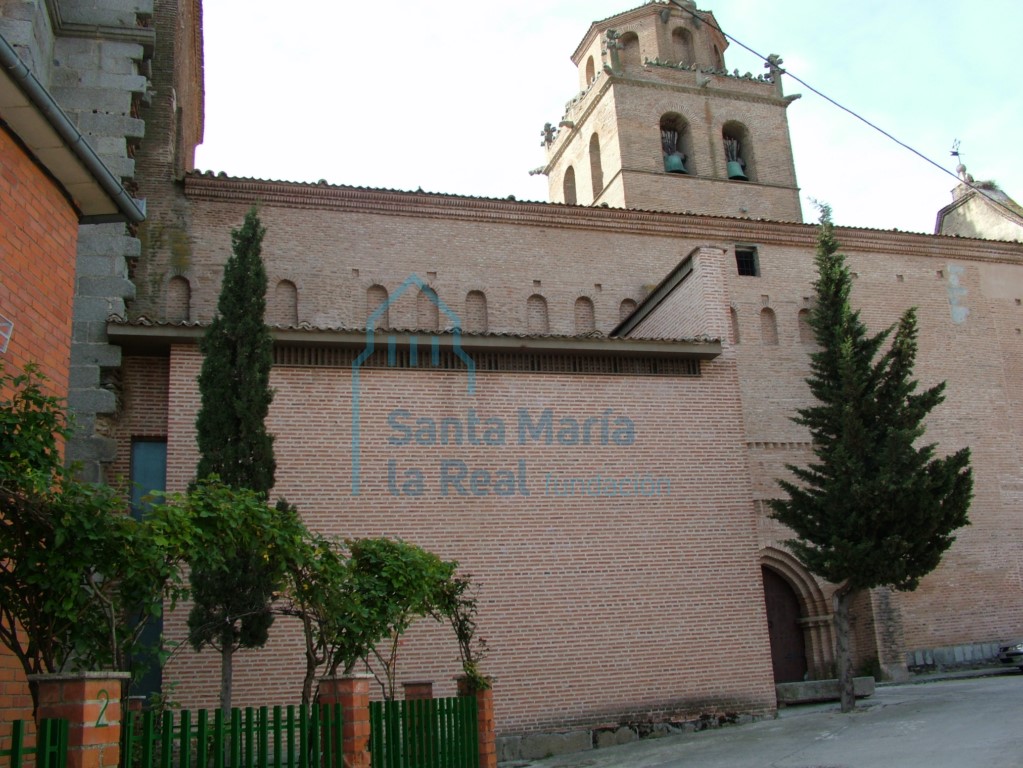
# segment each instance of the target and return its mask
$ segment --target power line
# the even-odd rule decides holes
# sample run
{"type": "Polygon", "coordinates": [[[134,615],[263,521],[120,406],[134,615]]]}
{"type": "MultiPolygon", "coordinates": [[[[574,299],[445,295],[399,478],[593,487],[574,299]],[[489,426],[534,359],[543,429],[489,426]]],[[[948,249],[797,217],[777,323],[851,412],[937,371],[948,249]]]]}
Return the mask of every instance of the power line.
{"type": "MultiPolygon", "coordinates": [[[[780,71],[816,95],[860,121],[900,146],[967,186],[1016,219],[1020,218],[1020,214],[989,194],[971,181],[954,173],[861,115],[826,95],[786,69],[780,69],[780,71]]],[[[722,34],[726,39],[738,45],[770,66],[769,59],[757,51],[725,32],[715,23],[701,16],[694,10],[684,5],[677,0],[667,0],[684,12],[722,34]]]]}

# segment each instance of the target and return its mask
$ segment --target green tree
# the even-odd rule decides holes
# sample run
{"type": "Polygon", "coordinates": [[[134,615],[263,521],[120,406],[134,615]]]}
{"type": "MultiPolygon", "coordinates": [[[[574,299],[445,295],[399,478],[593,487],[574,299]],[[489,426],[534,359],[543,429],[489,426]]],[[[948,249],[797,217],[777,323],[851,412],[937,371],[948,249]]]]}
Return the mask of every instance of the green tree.
{"type": "Polygon", "coordinates": [[[441,591],[440,602],[438,610],[441,615],[447,618],[456,636],[464,675],[468,678],[471,687],[475,690],[484,690],[491,688],[491,680],[479,668],[488,651],[487,641],[482,637],[477,637],[478,621],[478,587],[473,585],[471,576],[461,576],[455,575],[450,578],[441,591]]]}
{"type": "Polygon", "coordinates": [[[476,599],[469,578],[455,576],[456,563],[441,560],[438,556],[408,542],[383,538],[347,540],[348,554],[339,543],[311,533],[289,560],[289,582],[282,612],[302,621],[305,640],[306,673],[303,683],[303,702],[311,701],[317,669],[324,666],[326,674],[349,673],[361,660],[373,671],[374,664],[382,669],[376,676],[386,697],[395,697],[395,672],[401,635],[419,617],[449,620],[456,634],[464,669],[479,687],[489,686],[477,667],[486,644],[473,646],[477,610],[476,599]]]}
{"type": "MultiPolygon", "coordinates": [[[[266,431],[265,421],[272,398],[269,380],[272,357],[272,339],[264,321],[267,277],[260,253],[265,231],[254,208],[247,213],[242,228],[232,231],[233,252],[225,267],[217,314],[202,339],[203,363],[199,378],[201,405],[196,424],[200,458],[196,473],[199,480],[217,477],[224,485],[237,490],[247,489],[265,501],[274,483],[276,465],[273,450],[273,437],[266,431]]],[[[273,617],[271,602],[281,579],[275,563],[263,561],[263,553],[253,548],[254,541],[244,540],[224,558],[208,568],[201,562],[192,564],[191,578],[194,605],[189,617],[190,641],[197,650],[210,645],[221,652],[221,709],[230,711],[233,654],[237,648],[257,648],[265,644],[273,617]]]]}
{"type": "Polygon", "coordinates": [[[212,476],[195,484],[185,495],[172,497],[165,507],[183,508],[198,532],[194,549],[189,554],[191,596],[194,604],[188,618],[190,644],[197,650],[210,646],[222,653],[221,705],[229,710],[233,670],[232,657],[237,648],[264,643],[272,618],[270,600],[283,587],[289,562],[293,559],[294,543],[305,535],[305,528],[292,507],[285,504],[269,505],[263,495],[248,489],[231,488],[212,476]]]}
{"type": "Polygon", "coordinates": [[[303,631],[305,663],[301,697],[302,704],[311,703],[317,670],[326,662],[329,640],[325,627],[333,612],[334,601],[339,591],[331,588],[343,580],[345,561],[328,540],[317,537],[317,541],[305,540],[301,542],[301,551],[288,563],[288,575],[289,585],[283,599],[282,614],[295,617],[301,622],[303,631]]]}
{"type": "Polygon", "coordinates": [[[936,445],[922,442],[925,418],[944,398],[944,382],[920,392],[912,376],[917,350],[917,322],[915,309],[906,310],[897,325],[871,336],[850,304],[851,277],[835,238],[829,207],[822,206],[816,261],[816,302],[809,318],[819,349],[811,355],[811,375],[806,379],[816,403],[798,411],[794,421],[809,428],[815,459],[805,467],[788,466],[796,481],[778,481],[788,498],[771,501],[772,516],[790,528],[798,537],[786,543],[809,571],[835,584],[835,615],[842,711],[853,710],[852,665],[849,650],[848,606],[859,591],[884,586],[913,591],[922,577],[934,569],[954,540],[953,531],[967,524],[972,485],[969,448],[942,458],[936,457],[936,445]],[[890,337],[888,351],[881,352],[890,337]]]}
{"type": "Polygon", "coordinates": [[[454,575],[458,563],[442,560],[435,554],[407,542],[382,538],[369,538],[346,541],[350,551],[350,575],[352,588],[358,596],[356,619],[338,652],[345,671],[349,671],[360,658],[365,661],[381,686],[385,698],[395,698],[397,660],[401,637],[416,618],[427,616],[442,618],[447,585],[454,575]],[[382,669],[382,675],[373,667],[374,660],[382,669]]]}
{"type": "Polygon", "coordinates": [[[196,439],[200,454],[197,478],[216,475],[228,486],[254,490],[266,496],[273,486],[276,467],[272,437],[264,427],[273,395],[269,382],[272,359],[272,338],[265,322],[267,278],[261,255],[261,246],[266,230],[261,224],[257,211],[253,209],[246,214],[242,228],[232,231],[233,254],[226,263],[215,317],[203,337],[201,347],[204,357],[199,379],[201,406],[196,423],[196,439]]]}
{"type": "Polygon", "coordinates": [[[327,675],[335,675],[340,666],[346,673],[358,658],[363,657],[380,637],[367,621],[368,615],[362,606],[362,596],[356,588],[352,577],[351,562],[337,542],[309,532],[295,547],[287,562],[288,582],[280,610],[282,614],[295,617],[302,623],[304,641],[305,671],[302,688],[302,703],[310,703],[313,698],[315,680],[319,669],[325,666],[327,675]],[[353,658],[351,665],[345,665],[345,658],[353,658]]]}
{"type": "MultiPolygon", "coordinates": [[[[187,517],[172,509],[137,521],[128,514],[124,500],[108,487],[81,483],[63,463],[60,446],[71,435],[62,400],[43,392],[44,379],[31,364],[20,376],[0,372],[0,391],[12,394],[0,401],[0,641],[14,653],[26,674],[128,668],[131,653],[147,621],[160,613],[162,599],[176,600],[184,591],[180,565],[193,543],[194,530],[187,517]]],[[[33,704],[37,705],[37,689],[32,685],[33,704]]]]}

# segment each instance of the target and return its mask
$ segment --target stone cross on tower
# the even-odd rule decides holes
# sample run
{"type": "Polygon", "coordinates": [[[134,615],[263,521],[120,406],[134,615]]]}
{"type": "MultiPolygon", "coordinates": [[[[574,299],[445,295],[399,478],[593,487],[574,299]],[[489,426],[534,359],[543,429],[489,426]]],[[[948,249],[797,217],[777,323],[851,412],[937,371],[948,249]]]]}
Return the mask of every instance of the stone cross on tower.
{"type": "Polygon", "coordinates": [[[605,51],[608,55],[610,60],[610,64],[605,64],[604,69],[610,74],[619,74],[622,72],[619,52],[624,46],[618,41],[620,36],[616,29],[608,29],[605,34],[605,51]]]}
{"type": "Polygon", "coordinates": [[[774,84],[779,96],[782,92],[781,75],[786,72],[782,67],[784,61],[780,55],[776,54],[769,54],[763,68],[769,69],[769,79],[774,84]]]}

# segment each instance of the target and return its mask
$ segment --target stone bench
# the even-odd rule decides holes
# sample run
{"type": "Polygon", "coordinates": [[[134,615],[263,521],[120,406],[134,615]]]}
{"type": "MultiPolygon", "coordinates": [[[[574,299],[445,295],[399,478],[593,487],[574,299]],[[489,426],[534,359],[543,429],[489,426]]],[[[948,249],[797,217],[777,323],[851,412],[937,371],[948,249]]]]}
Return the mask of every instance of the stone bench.
{"type": "MultiPolygon", "coordinates": [[[[816,702],[835,701],[840,700],[839,680],[834,679],[784,683],[776,685],[777,702],[779,706],[816,702]]],[[[875,681],[873,677],[857,677],[853,679],[855,698],[867,697],[873,694],[875,689],[875,681]]]]}

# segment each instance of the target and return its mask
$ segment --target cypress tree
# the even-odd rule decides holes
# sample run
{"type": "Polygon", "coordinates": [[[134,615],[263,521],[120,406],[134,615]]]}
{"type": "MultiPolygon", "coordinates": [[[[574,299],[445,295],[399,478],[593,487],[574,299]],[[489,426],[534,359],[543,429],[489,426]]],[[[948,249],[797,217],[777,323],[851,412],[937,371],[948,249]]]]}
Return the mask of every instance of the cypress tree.
{"type": "Polygon", "coordinates": [[[912,374],[918,347],[916,310],[908,309],[896,325],[871,336],[850,304],[851,276],[834,234],[829,207],[822,206],[816,261],[816,302],[809,318],[819,349],[811,355],[811,375],[806,379],[816,403],[798,411],[794,421],[810,429],[814,459],[805,467],[787,465],[796,481],[778,481],[788,498],[771,501],[772,517],[789,527],[798,537],[785,543],[810,572],[839,586],[834,597],[842,712],[854,708],[849,638],[848,607],[859,591],[882,586],[914,591],[922,577],[934,569],[954,540],[953,531],[967,524],[973,481],[968,447],[938,459],[935,444],[922,442],[925,416],[944,400],[944,382],[919,392],[912,374]]]}
{"type": "Polygon", "coordinates": [[[265,421],[273,395],[269,385],[269,377],[272,360],[272,340],[265,322],[267,276],[261,257],[261,245],[265,230],[254,208],[247,213],[241,229],[232,231],[233,254],[226,263],[216,316],[202,339],[201,348],[204,358],[199,380],[202,403],[196,424],[200,459],[196,474],[201,479],[215,473],[228,486],[256,491],[266,496],[273,486],[276,466],[273,450],[273,437],[266,432],[265,421]]]}
{"type": "MultiPolygon", "coordinates": [[[[247,213],[242,228],[232,231],[233,253],[225,266],[217,313],[202,340],[203,363],[198,381],[202,402],[196,423],[200,458],[196,475],[201,482],[215,476],[229,488],[252,491],[265,501],[273,484],[276,466],[272,438],[264,424],[273,395],[268,382],[272,360],[272,340],[264,319],[267,278],[260,251],[265,230],[254,208],[247,213]]],[[[254,537],[251,547],[239,546],[235,552],[226,553],[220,568],[193,567],[190,577],[193,605],[189,615],[190,642],[197,651],[208,645],[221,651],[221,708],[230,711],[233,652],[238,648],[256,648],[264,646],[272,620],[271,602],[281,580],[280,569],[269,561],[254,537]]]]}

